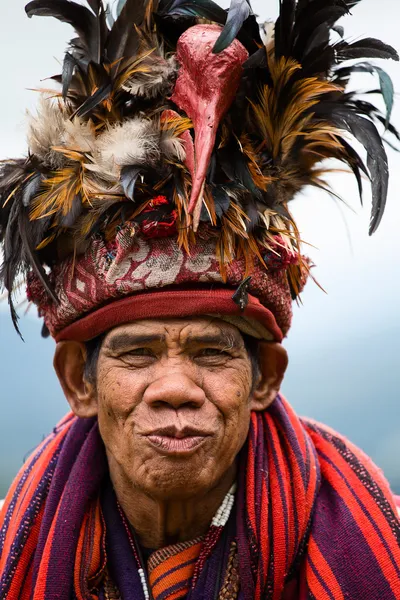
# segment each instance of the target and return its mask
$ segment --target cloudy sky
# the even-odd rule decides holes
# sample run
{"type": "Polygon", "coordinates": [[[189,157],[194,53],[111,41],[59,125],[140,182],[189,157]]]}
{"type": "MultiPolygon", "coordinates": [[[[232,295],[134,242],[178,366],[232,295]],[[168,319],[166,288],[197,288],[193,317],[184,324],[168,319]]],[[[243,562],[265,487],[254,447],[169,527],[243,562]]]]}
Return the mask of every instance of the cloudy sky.
{"type": "MultiPolygon", "coordinates": [[[[399,332],[399,308],[400,284],[398,261],[400,250],[399,224],[400,220],[400,155],[389,149],[391,176],[387,209],[379,230],[371,239],[368,235],[370,198],[367,192],[363,209],[359,203],[356,186],[350,175],[338,174],[333,178],[335,190],[348,204],[350,209],[321,192],[307,191],[293,201],[292,206],[304,240],[311,244],[304,249],[316,264],[314,275],[325,290],[326,295],[311,281],[303,297],[303,305],[295,310],[294,325],[287,341],[292,364],[307,364],[310,387],[316,379],[322,405],[324,392],[340,385],[347,403],[346,389],[356,390],[360,383],[372,382],[374,389],[399,398],[400,374],[400,345],[394,332],[399,332]],[[333,353],[343,357],[331,379],[318,377],[325,365],[326,356],[333,353]],[[363,356],[368,356],[363,380],[352,379],[351,360],[358,364],[363,356]],[[388,374],[385,368],[374,370],[372,366],[382,360],[384,350],[389,352],[391,385],[388,387],[388,374]]],[[[8,3],[0,21],[0,46],[2,61],[0,107],[0,158],[19,157],[26,151],[24,121],[25,109],[34,110],[38,95],[33,91],[45,77],[58,73],[67,41],[71,36],[70,28],[51,19],[38,18],[28,19],[23,10],[25,1],[14,0],[8,3]]],[[[397,0],[363,0],[343,22],[347,38],[354,39],[369,36],[380,38],[396,47],[399,38],[400,4],[397,0]]],[[[291,398],[298,408],[318,418],[326,416],[350,436],[354,431],[346,425],[346,411],[340,403],[336,420],[333,406],[327,414],[319,406],[291,398]]],[[[400,421],[399,410],[384,416],[392,421],[391,438],[384,443],[386,453],[400,452],[400,421]]],[[[277,17],[278,0],[253,0],[253,7],[263,20],[277,17]]],[[[6,302],[0,305],[1,352],[7,353],[9,330],[5,325],[6,302]]],[[[383,64],[393,78],[396,90],[400,90],[400,63],[383,64]]],[[[376,82],[367,75],[358,78],[354,83],[357,89],[376,86],[376,82]]],[[[5,370],[3,360],[3,390],[14,390],[13,375],[5,370]]],[[[382,396],[373,401],[377,421],[382,418],[384,403],[382,396]]],[[[42,386],[50,378],[51,362],[46,360],[43,369],[42,386]]],[[[392,114],[394,123],[400,128],[400,101],[392,114]]],[[[0,433],[14,427],[13,421],[1,420],[0,433]]],[[[375,435],[374,419],[370,419],[367,426],[371,438],[375,435]]],[[[289,386],[292,396],[296,394],[296,379],[289,379],[289,386]]],[[[364,427],[361,412],[359,428],[364,427]]],[[[34,311],[26,319],[33,319],[34,311]]],[[[25,419],[22,413],[17,419],[25,419]]],[[[24,394],[23,386],[18,393],[24,394]]],[[[357,377],[362,371],[362,362],[357,377]]]]}

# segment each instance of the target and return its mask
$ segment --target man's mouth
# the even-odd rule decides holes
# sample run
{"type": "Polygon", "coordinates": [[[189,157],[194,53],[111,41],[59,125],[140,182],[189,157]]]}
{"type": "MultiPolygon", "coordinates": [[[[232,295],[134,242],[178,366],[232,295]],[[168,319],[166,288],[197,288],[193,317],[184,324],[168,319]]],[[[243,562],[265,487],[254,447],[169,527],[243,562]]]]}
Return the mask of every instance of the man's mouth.
{"type": "Polygon", "coordinates": [[[155,430],[145,435],[150,444],[163,453],[179,455],[180,454],[187,454],[196,451],[206,440],[211,434],[211,432],[201,430],[188,427],[179,430],[176,426],[171,426],[155,430]]]}

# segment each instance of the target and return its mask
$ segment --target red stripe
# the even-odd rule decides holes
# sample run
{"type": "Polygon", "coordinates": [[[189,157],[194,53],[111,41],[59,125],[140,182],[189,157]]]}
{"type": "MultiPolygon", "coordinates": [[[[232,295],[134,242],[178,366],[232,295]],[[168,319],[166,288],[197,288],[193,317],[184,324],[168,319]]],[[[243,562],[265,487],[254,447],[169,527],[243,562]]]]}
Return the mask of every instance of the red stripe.
{"type": "Polygon", "coordinates": [[[318,579],[313,570],[308,559],[307,559],[306,563],[306,567],[307,581],[310,591],[312,591],[314,598],[318,600],[332,600],[327,592],[318,579]]]}
{"type": "Polygon", "coordinates": [[[46,595],[47,576],[49,565],[51,561],[51,554],[55,531],[57,524],[58,517],[62,500],[62,497],[52,523],[43,553],[41,560],[36,584],[32,600],[47,600],[46,595]]]}
{"type": "MultiPolygon", "coordinates": [[[[22,588],[27,573],[30,569],[30,577],[32,577],[32,572],[33,564],[31,560],[32,555],[37,545],[40,529],[40,524],[44,511],[44,507],[43,505],[24,545],[24,551],[22,552],[15,571],[9,590],[7,594],[7,598],[14,599],[20,598],[20,593],[21,589],[28,589],[29,586],[22,588]]],[[[29,598],[30,594],[25,597],[29,598]]]]}
{"type": "MultiPolygon", "coordinates": [[[[41,479],[45,472],[51,459],[68,430],[68,428],[60,433],[61,434],[51,440],[24,483],[13,511],[13,516],[7,531],[3,549],[2,558],[0,562],[0,573],[4,568],[13,543],[19,529],[23,522],[26,510],[31,506],[33,496],[41,479]]],[[[8,504],[10,501],[10,494],[8,494],[8,504]]]]}
{"type": "MultiPolygon", "coordinates": [[[[383,575],[388,582],[393,592],[395,597],[400,597],[400,580],[390,558],[377,533],[372,525],[369,517],[371,513],[367,506],[374,507],[374,517],[377,518],[380,512],[375,502],[371,500],[368,493],[358,480],[357,496],[363,503],[369,516],[363,511],[350,491],[339,479],[333,467],[321,457],[320,460],[324,476],[346,505],[348,509],[351,513],[371,551],[375,557],[381,569],[383,575]]],[[[400,565],[400,549],[393,539],[393,534],[390,529],[386,520],[386,526],[380,530],[384,536],[384,528],[387,528],[390,532],[387,541],[396,560],[400,565]]],[[[343,464],[341,470],[347,479],[351,480],[352,470],[346,462],[343,469],[343,464]]],[[[340,461],[340,454],[331,452],[330,455],[334,461],[340,461]]]]}
{"type": "MultiPolygon", "coordinates": [[[[329,565],[320,551],[316,542],[311,534],[309,542],[308,550],[310,557],[317,568],[325,584],[329,589],[335,600],[345,600],[339,584],[334,574],[329,565]]],[[[319,598],[317,591],[311,584],[310,590],[316,598],[319,598]]],[[[315,579],[313,579],[311,583],[315,583],[315,579]]]]}
{"type": "MultiPolygon", "coordinates": [[[[270,476],[271,496],[274,500],[272,504],[273,536],[274,568],[274,591],[273,596],[274,600],[279,600],[282,593],[286,567],[286,558],[288,549],[286,545],[286,534],[284,514],[285,512],[283,497],[285,495],[285,483],[283,486],[279,483],[277,467],[272,456],[272,449],[269,444],[268,451],[270,458],[270,476]]],[[[279,448],[279,441],[275,424],[269,414],[267,417],[269,432],[272,438],[275,451],[279,448]]],[[[278,452],[277,460],[282,473],[282,478],[285,479],[285,468],[282,459],[278,452]]]]}
{"type": "Polygon", "coordinates": [[[257,518],[254,510],[255,504],[255,481],[256,477],[255,470],[255,451],[251,431],[253,429],[255,441],[257,440],[258,434],[258,428],[257,415],[253,412],[251,416],[252,426],[250,429],[249,441],[247,479],[248,484],[247,489],[247,510],[253,532],[256,532],[257,522],[257,518]]]}

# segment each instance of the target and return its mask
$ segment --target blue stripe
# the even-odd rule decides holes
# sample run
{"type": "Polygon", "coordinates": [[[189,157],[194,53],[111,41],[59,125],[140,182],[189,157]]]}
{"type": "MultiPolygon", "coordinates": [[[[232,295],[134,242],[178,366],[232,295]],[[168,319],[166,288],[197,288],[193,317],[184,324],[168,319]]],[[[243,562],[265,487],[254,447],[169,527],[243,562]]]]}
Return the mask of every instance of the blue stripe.
{"type": "Polygon", "coordinates": [[[195,557],[190,560],[185,562],[170,569],[161,575],[152,583],[152,587],[156,586],[159,581],[173,573],[187,566],[196,562],[197,561],[197,557],[195,557]]]}

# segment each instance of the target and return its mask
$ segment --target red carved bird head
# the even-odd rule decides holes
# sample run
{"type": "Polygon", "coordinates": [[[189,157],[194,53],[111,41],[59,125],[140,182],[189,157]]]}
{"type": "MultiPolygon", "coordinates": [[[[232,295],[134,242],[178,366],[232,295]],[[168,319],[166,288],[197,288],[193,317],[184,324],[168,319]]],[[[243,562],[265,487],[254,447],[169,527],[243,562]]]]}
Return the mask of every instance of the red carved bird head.
{"type": "Polygon", "coordinates": [[[211,52],[221,32],[221,28],[216,25],[196,25],[185,32],[178,41],[176,57],[180,66],[179,74],[171,100],[192,119],[195,135],[195,170],[189,206],[189,213],[193,215],[194,229],[198,221],[201,208],[203,188],[216,138],[217,129],[222,118],[232,103],[239,85],[244,61],[248,58],[248,52],[237,39],[225,50],[217,54],[211,52]]]}

